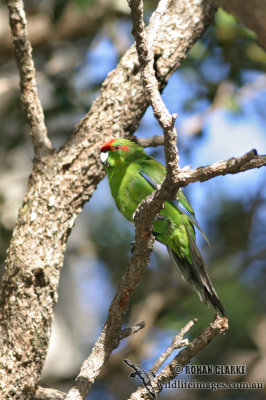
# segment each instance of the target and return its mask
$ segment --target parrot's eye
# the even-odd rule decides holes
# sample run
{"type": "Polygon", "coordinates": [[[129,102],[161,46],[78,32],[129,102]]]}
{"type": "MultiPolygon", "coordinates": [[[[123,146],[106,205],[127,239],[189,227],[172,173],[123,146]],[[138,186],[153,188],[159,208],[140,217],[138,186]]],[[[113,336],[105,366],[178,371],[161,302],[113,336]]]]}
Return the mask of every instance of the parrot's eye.
{"type": "Polygon", "coordinates": [[[118,146],[117,144],[115,147],[115,150],[119,150],[120,148],[119,144],[118,146]]]}

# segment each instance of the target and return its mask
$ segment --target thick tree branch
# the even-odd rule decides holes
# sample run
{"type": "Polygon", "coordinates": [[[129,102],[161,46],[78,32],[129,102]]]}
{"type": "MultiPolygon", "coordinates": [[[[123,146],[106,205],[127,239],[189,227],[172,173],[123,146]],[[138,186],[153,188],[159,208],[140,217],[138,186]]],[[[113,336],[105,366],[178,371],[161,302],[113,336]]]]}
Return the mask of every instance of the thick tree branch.
{"type": "Polygon", "coordinates": [[[39,386],[38,387],[35,393],[34,398],[33,400],[63,400],[65,399],[67,394],[58,390],[50,388],[46,388],[39,386]]]}
{"type": "MultiPolygon", "coordinates": [[[[180,351],[176,357],[153,379],[152,384],[155,389],[157,396],[163,389],[163,385],[176,377],[182,370],[191,360],[195,356],[207,346],[214,338],[216,336],[220,334],[224,334],[228,327],[228,321],[226,318],[222,318],[216,315],[215,320],[205,329],[192,341],[191,341],[187,347],[180,351]]],[[[135,392],[130,396],[130,400],[138,400],[145,399],[149,400],[150,396],[147,391],[147,390],[142,387],[139,387],[136,392],[135,392]]],[[[174,349],[173,343],[166,352],[167,353],[174,349]]],[[[185,330],[189,327],[192,321],[183,329],[185,330]]],[[[159,359],[154,365],[160,364],[159,359]]],[[[152,372],[154,367],[153,366],[151,370],[152,372]]],[[[182,337],[182,330],[180,334],[182,337]]],[[[154,370],[156,371],[156,367],[154,370]]]]}
{"type": "Polygon", "coordinates": [[[25,15],[23,1],[21,0],[5,0],[9,11],[9,18],[13,44],[15,52],[15,56],[19,71],[20,76],[21,98],[22,104],[29,124],[36,157],[39,158],[46,154],[47,151],[51,149],[51,144],[47,135],[47,129],[45,125],[42,106],[38,97],[37,88],[35,77],[35,69],[32,57],[32,49],[28,37],[26,16],[25,15]]]}

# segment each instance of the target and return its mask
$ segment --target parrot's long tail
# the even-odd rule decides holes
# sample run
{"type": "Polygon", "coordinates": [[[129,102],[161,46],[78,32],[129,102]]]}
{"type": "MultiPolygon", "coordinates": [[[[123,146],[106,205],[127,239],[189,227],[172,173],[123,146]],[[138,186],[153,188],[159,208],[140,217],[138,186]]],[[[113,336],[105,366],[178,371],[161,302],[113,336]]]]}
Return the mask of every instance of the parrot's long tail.
{"type": "Polygon", "coordinates": [[[217,295],[208,275],[207,270],[201,255],[195,243],[188,230],[186,229],[189,240],[190,252],[192,260],[192,264],[185,259],[181,260],[179,256],[168,246],[167,247],[168,251],[173,262],[176,267],[181,274],[184,280],[186,280],[195,290],[198,294],[201,300],[208,304],[212,304],[214,308],[218,311],[225,317],[227,317],[225,310],[217,295]]]}

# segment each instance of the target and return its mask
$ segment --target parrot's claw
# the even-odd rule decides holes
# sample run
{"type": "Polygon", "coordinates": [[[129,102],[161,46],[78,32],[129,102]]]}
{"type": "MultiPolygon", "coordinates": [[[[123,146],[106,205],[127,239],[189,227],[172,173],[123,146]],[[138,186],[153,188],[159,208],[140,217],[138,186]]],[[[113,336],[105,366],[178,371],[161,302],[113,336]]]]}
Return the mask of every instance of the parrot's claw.
{"type": "Polygon", "coordinates": [[[165,220],[165,216],[159,215],[157,215],[155,219],[155,220],[159,221],[160,220],[165,220]]]}
{"type": "Polygon", "coordinates": [[[154,237],[156,237],[160,235],[160,233],[153,231],[152,233],[154,237]]]}
{"type": "Polygon", "coordinates": [[[135,253],[135,241],[134,241],[132,242],[131,243],[131,248],[130,253],[133,254],[135,253]]]}

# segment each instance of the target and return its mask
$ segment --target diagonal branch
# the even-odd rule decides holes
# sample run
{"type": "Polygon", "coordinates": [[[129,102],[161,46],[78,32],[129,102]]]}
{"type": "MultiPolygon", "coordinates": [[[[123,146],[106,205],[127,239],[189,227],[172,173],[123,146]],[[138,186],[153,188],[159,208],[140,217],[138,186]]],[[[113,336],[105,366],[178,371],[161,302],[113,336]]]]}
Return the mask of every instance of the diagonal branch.
{"type": "Polygon", "coordinates": [[[28,38],[27,23],[22,0],[5,0],[9,11],[9,18],[16,61],[18,66],[20,76],[21,98],[22,103],[29,125],[36,157],[40,158],[47,153],[52,147],[47,135],[47,129],[44,120],[44,115],[41,103],[38,97],[37,88],[35,77],[35,69],[32,57],[32,48],[28,38]]]}
{"type": "MultiPolygon", "coordinates": [[[[127,310],[130,297],[135,290],[143,275],[149,262],[154,239],[151,232],[152,222],[163,203],[162,198],[158,204],[157,208],[153,207],[149,210],[145,209],[145,199],[142,204],[144,208],[139,208],[136,218],[135,251],[129,262],[128,267],[122,278],[116,295],[113,300],[108,312],[108,317],[101,334],[94,347],[88,359],[84,362],[80,372],[75,381],[75,384],[69,392],[67,396],[67,400],[82,400],[88,394],[95,379],[100,372],[104,363],[110,356],[112,352],[120,343],[121,331],[124,316],[127,310]]],[[[174,174],[180,170],[177,166],[178,157],[175,143],[176,141],[176,131],[174,127],[174,119],[169,113],[162,100],[158,89],[158,85],[153,68],[153,56],[152,49],[150,56],[148,55],[143,20],[143,10],[140,5],[134,17],[134,11],[132,10],[133,21],[135,17],[134,30],[141,25],[141,29],[136,36],[136,44],[143,76],[147,73],[148,78],[144,83],[158,119],[164,128],[165,138],[165,143],[168,143],[166,154],[168,165],[171,165],[170,183],[174,174]],[[143,66],[141,63],[142,51],[147,55],[143,56],[143,66]],[[155,84],[157,89],[153,90],[155,84]],[[149,60],[144,59],[147,56],[149,60]],[[138,50],[140,46],[142,50],[138,50]]],[[[156,37],[156,31],[160,17],[164,13],[167,2],[164,0],[160,2],[155,16],[151,18],[151,25],[149,33],[153,38],[156,37]]],[[[151,48],[153,43],[148,39],[151,48]]]]}
{"type": "MultiPolygon", "coordinates": [[[[179,158],[176,143],[177,133],[174,126],[176,115],[171,116],[160,95],[154,69],[154,55],[152,49],[152,43],[146,36],[143,19],[143,5],[142,0],[131,1],[129,3],[132,13],[133,31],[136,41],[136,46],[145,87],[156,118],[163,129],[164,133],[164,138],[166,165],[167,171],[166,177],[152,199],[152,195],[145,199],[138,208],[136,218],[136,250],[139,236],[143,230],[143,214],[146,213],[145,218],[146,228],[151,237],[151,225],[153,219],[163,205],[163,200],[169,199],[169,196],[175,196],[180,186],[177,179],[181,179],[180,169],[178,165],[179,158]]],[[[223,321],[222,327],[212,329],[212,335],[210,335],[208,329],[213,328],[212,324],[205,332],[202,338],[200,334],[193,342],[191,350],[187,350],[191,347],[190,345],[180,353],[179,358],[184,355],[181,366],[184,366],[196,354],[205,347],[214,336],[228,328],[227,319],[220,319],[218,316],[216,320],[223,321]],[[196,344],[195,340],[200,340],[196,344]]],[[[157,384],[157,392],[159,393],[163,388],[162,384],[172,379],[177,375],[175,367],[174,369],[177,356],[161,373],[154,381],[155,386],[157,384]]],[[[193,324],[189,323],[183,330],[178,337],[175,337],[171,345],[166,351],[157,361],[152,368],[152,372],[157,371],[165,360],[166,360],[175,348],[179,346],[185,333],[193,324]]],[[[254,157],[257,153],[253,151],[250,154],[243,156],[239,163],[233,162],[235,168],[239,167],[254,157]]],[[[139,399],[145,397],[150,397],[145,388],[145,393],[133,394],[130,399],[139,399]]],[[[167,2],[166,0],[161,0],[158,7],[162,9],[167,2]]],[[[150,251],[146,246],[143,251],[150,251]]],[[[159,16],[157,14],[157,26],[159,16]]],[[[153,38],[157,34],[153,32],[153,38]]]]}

